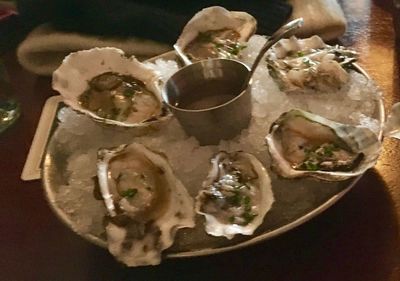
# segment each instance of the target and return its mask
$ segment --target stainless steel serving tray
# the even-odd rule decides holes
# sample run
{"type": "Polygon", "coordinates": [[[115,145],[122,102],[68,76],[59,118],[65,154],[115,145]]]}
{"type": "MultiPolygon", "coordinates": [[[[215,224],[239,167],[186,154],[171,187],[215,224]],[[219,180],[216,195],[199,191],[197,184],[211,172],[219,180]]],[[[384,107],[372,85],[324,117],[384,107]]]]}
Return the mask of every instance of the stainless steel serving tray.
{"type": "MultiPolygon", "coordinates": [[[[275,200],[271,210],[267,214],[262,225],[258,228],[252,236],[237,236],[231,240],[224,238],[213,237],[206,234],[202,225],[203,221],[198,215],[196,219],[196,227],[192,229],[181,229],[177,233],[174,245],[164,252],[164,257],[170,258],[200,256],[214,254],[241,248],[261,242],[284,233],[306,222],[312,218],[320,214],[331,206],[347,193],[354,185],[360,177],[340,182],[329,183],[317,181],[312,179],[302,179],[288,180],[279,178],[270,172],[275,200]]],[[[104,235],[97,236],[90,233],[81,233],[77,230],[76,222],[71,219],[64,210],[57,205],[56,194],[59,188],[68,181],[65,164],[69,156],[68,152],[64,151],[55,138],[51,136],[45,152],[42,170],[42,179],[45,195],[54,212],[66,225],[77,233],[91,242],[102,247],[107,247],[106,240],[104,235]]],[[[385,116],[383,101],[378,99],[374,118],[378,119],[382,128],[385,116]]],[[[149,60],[154,61],[159,58],[168,59],[177,59],[173,51],[149,60]]],[[[367,73],[358,65],[354,63],[354,69],[370,79],[367,73]]],[[[57,124],[55,120],[53,131],[57,130],[57,124]]],[[[382,137],[382,131],[379,136],[382,137]]]]}

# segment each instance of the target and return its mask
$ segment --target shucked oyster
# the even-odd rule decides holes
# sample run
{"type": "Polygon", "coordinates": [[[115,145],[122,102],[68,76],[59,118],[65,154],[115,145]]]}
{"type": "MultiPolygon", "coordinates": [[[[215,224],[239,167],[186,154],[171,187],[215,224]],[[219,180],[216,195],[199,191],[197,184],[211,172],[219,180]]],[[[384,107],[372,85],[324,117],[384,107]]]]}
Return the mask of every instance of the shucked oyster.
{"type": "Polygon", "coordinates": [[[65,103],[74,109],[88,115],[94,119],[104,123],[127,127],[134,127],[145,126],[152,122],[164,119],[167,114],[161,100],[158,76],[154,71],[142,64],[133,57],[126,57],[123,51],[115,48],[95,48],[72,53],[64,59],[60,67],[54,72],[52,85],[63,97],[65,103]]]}
{"type": "Polygon", "coordinates": [[[263,221],[265,215],[271,207],[274,200],[270,179],[264,167],[253,155],[243,152],[228,153],[224,152],[219,152],[211,161],[212,165],[207,178],[203,184],[203,188],[199,193],[196,199],[196,212],[205,216],[205,229],[207,233],[216,236],[224,236],[230,239],[236,234],[252,235],[255,230],[263,221]]]}
{"type": "Polygon", "coordinates": [[[300,110],[295,109],[281,115],[271,126],[270,132],[266,138],[269,147],[269,151],[274,161],[273,166],[278,173],[284,177],[290,178],[310,176],[325,180],[334,181],[342,180],[359,175],[375,165],[380,151],[381,144],[377,136],[372,131],[367,128],[348,125],[335,122],[314,114],[300,110]]]}
{"type": "Polygon", "coordinates": [[[231,12],[222,7],[215,6],[203,9],[199,12],[187,23],[175,45],[175,49],[191,61],[197,61],[209,58],[237,58],[240,52],[245,46],[245,42],[255,33],[256,27],[256,20],[250,15],[244,12],[231,12]]]}
{"type": "Polygon", "coordinates": [[[108,249],[117,259],[129,266],[151,265],[160,264],[161,252],[173,244],[175,233],[177,229],[185,227],[194,227],[194,203],[182,183],[177,179],[167,161],[163,156],[152,151],[140,144],[134,143],[130,145],[123,145],[111,150],[101,149],[98,153],[98,175],[101,193],[109,214],[108,222],[106,228],[108,249]]]}
{"type": "Polygon", "coordinates": [[[348,81],[349,77],[347,70],[348,66],[356,60],[357,55],[354,51],[348,50],[340,46],[331,46],[324,43],[321,38],[316,35],[302,40],[292,36],[290,39],[282,39],[270,50],[266,60],[270,74],[278,83],[281,89],[288,92],[295,92],[309,89],[313,90],[326,91],[334,89],[339,89],[348,81]]]}

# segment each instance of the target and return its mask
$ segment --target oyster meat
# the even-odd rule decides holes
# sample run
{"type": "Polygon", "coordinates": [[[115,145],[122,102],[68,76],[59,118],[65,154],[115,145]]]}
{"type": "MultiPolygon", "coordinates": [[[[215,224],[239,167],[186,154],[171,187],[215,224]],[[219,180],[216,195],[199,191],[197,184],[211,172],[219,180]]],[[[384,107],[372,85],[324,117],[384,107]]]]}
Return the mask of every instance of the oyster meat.
{"type": "Polygon", "coordinates": [[[284,177],[290,178],[310,176],[325,180],[333,181],[342,180],[359,175],[368,169],[374,166],[380,153],[381,144],[376,134],[367,128],[363,127],[348,125],[335,122],[305,111],[295,109],[281,115],[271,126],[270,132],[266,138],[270,153],[273,160],[273,167],[278,173],[284,177]]]}
{"type": "Polygon", "coordinates": [[[104,48],[96,48],[72,53],[65,58],[60,66],[53,74],[52,87],[63,96],[64,102],[75,110],[88,115],[95,120],[103,123],[126,127],[135,127],[146,126],[153,122],[160,121],[168,117],[167,112],[162,103],[160,92],[159,77],[154,71],[138,61],[133,57],[127,57],[122,50],[108,47],[104,48]]]}
{"type": "Polygon", "coordinates": [[[349,79],[348,68],[357,58],[357,53],[340,46],[331,46],[324,43],[320,37],[315,35],[309,38],[303,39],[297,39],[295,36],[288,39],[281,39],[268,53],[266,60],[270,75],[276,80],[281,89],[287,92],[294,92],[306,90],[329,91],[336,89],[340,89],[349,79]]]}
{"type": "Polygon", "coordinates": [[[196,14],[186,25],[183,30],[174,47],[180,53],[181,57],[184,57],[190,61],[197,61],[210,58],[238,58],[241,50],[246,47],[245,42],[255,33],[256,27],[256,20],[250,15],[244,12],[235,12],[229,11],[222,7],[214,6],[202,10],[196,14]]]}
{"type": "Polygon", "coordinates": [[[175,176],[165,157],[148,149],[143,145],[134,143],[129,145],[122,145],[114,149],[99,149],[98,154],[98,176],[101,193],[109,214],[106,227],[108,249],[117,259],[129,266],[153,265],[161,263],[161,252],[171,246],[177,229],[187,227],[194,227],[194,202],[183,185],[175,176]]]}
{"type": "Polygon", "coordinates": [[[225,152],[220,152],[211,159],[212,166],[207,177],[203,184],[203,188],[196,198],[196,212],[205,216],[205,229],[208,234],[215,236],[224,236],[231,240],[235,234],[252,235],[255,230],[263,221],[264,217],[271,207],[274,200],[270,179],[263,165],[258,161],[256,157],[248,153],[242,152],[229,153],[225,152]]]}
{"type": "Polygon", "coordinates": [[[82,107],[96,113],[99,117],[120,121],[131,123],[139,123],[151,118],[155,118],[161,114],[161,105],[153,93],[146,88],[143,82],[128,75],[121,75],[117,73],[110,72],[106,72],[95,77],[89,81],[89,87],[84,93],[79,96],[79,102],[82,107]]]}

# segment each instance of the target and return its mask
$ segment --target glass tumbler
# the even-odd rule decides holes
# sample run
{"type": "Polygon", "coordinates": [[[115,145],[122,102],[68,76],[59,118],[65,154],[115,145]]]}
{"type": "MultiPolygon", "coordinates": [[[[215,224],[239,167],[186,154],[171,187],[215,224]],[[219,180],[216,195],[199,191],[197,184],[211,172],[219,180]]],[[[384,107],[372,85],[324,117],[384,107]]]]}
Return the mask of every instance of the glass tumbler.
{"type": "Polygon", "coordinates": [[[0,57],[0,133],[1,133],[11,126],[17,120],[20,115],[20,106],[19,104],[13,95],[12,87],[11,86],[4,63],[0,57]]]}

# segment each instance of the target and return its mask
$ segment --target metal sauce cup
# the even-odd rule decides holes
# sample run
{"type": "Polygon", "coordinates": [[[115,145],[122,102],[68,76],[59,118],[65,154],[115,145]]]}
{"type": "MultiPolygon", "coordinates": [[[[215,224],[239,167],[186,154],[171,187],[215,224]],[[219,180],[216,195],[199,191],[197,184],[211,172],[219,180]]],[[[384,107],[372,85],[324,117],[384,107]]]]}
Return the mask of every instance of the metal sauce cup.
{"type": "Polygon", "coordinates": [[[222,140],[230,139],[239,134],[243,129],[248,127],[251,117],[252,104],[251,99],[251,80],[243,91],[244,83],[249,74],[250,70],[246,65],[238,61],[226,59],[209,59],[192,64],[184,67],[171,76],[165,85],[162,91],[162,97],[187,134],[195,137],[201,145],[206,145],[217,144],[222,140]]]}

